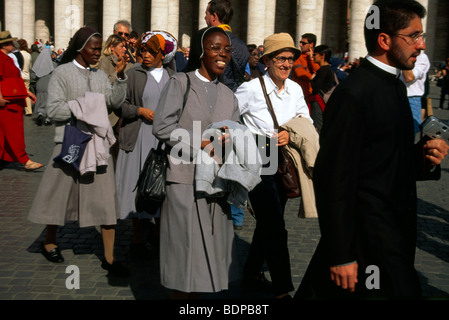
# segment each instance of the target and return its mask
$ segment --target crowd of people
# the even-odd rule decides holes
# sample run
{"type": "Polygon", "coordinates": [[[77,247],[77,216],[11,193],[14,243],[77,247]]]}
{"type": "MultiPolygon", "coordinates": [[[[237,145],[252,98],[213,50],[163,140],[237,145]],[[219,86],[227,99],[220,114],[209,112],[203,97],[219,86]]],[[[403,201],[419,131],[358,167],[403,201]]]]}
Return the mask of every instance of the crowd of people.
{"type": "MultiPolygon", "coordinates": [[[[297,47],[290,34],[281,32],[268,36],[262,45],[247,44],[231,32],[232,6],[229,0],[211,0],[205,9],[206,27],[195,33],[188,48],[180,48],[176,38],[167,31],[151,30],[139,35],[126,20],[118,20],[108,38],[89,27],[82,27],[75,33],[66,50],[56,53],[53,49],[33,44],[30,50],[25,40],[18,40],[22,60],[15,55],[14,39],[7,31],[0,34],[0,90],[6,88],[8,77],[20,78],[25,94],[13,100],[0,95],[0,155],[2,161],[21,162],[28,171],[44,167],[27,158],[23,135],[23,115],[35,113],[38,125],[53,124],[55,128],[54,149],[28,216],[30,221],[46,225],[46,235],[40,251],[50,262],[59,263],[65,260],[57,243],[57,229],[70,220],[78,220],[80,227],[101,226],[104,249],[103,268],[113,275],[128,276],[129,270],[114,256],[115,227],[119,219],[132,219],[133,233],[130,251],[144,260],[159,255],[161,284],[173,291],[173,299],[198,298],[201,293],[227,290],[230,282],[240,278],[235,266],[235,230],[243,226],[244,209],[249,206],[257,222],[243,272],[243,285],[269,291],[278,299],[292,299],[293,286],[284,213],[288,197],[279,170],[263,173],[282,158],[284,148],[296,149],[302,192],[300,211],[307,216],[319,217],[321,239],[294,299],[341,297],[419,297],[420,291],[414,261],[416,237],[416,181],[420,179],[439,179],[441,161],[447,156],[449,146],[441,139],[415,141],[423,115],[426,81],[429,67],[421,21],[426,15],[424,7],[414,0],[375,1],[380,11],[381,29],[364,29],[368,55],[351,63],[332,55],[332,50],[325,44],[318,45],[315,34],[304,33],[297,47]],[[156,214],[137,210],[135,187],[149,151],[163,142],[170,163],[166,175],[166,197],[156,214]],[[93,136],[81,160],[82,170],[67,163],[53,161],[61,152],[68,122],[93,136]],[[240,151],[232,131],[237,128],[251,134],[245,153],[260,155],[255,165],[229,163],[228,149],[240,151]],[[365,285],[365,268],[369,265],[379,266],[382,281],[380,289],[369,291],[365,285]],[[262,269],[266,262],[272,281],[267,280],[262,269]],[[205,158],[212,160],[213,167],[201,166],[205,158]],[[305,194],[313,194],[311,202],[305,194]]],[[[441,107],[448,90],[448,59],[444,68],[441,107]]]]}

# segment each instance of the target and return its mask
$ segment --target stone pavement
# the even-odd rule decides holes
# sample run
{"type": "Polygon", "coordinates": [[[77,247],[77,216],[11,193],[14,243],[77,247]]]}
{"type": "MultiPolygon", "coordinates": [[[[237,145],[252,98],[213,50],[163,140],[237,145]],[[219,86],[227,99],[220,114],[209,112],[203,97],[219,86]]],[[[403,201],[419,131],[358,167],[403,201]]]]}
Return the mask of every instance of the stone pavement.
{"type": "MultiPolygon", "coordinates": [[[[43,239],[45,226],[33,224],[26,219],[44,170],[33,172],[25,172],[12,163],[0,171],[0,223],[1,227],[0,240],[0,299],[5,300],[154,300],[163,301],[169,298],[170,292],[160,285],[157,254],[150,261],[140,261],[127,254],[132,234],[132,228],[128,221],[118,223],[116,241],[116,256],[130,269],[131,275],[126,279],[116,279],[109,277],[99,264],[102,254],[102,240],[98,229],[94,227],[79,229],[76,223],[69,223],[59,229],[58,241],[66,261],[58,265],[50,263],[39,253],[39,245],[43,239]],[[66,280],[72,274],[65,269],[70,265],[78,266],[80,273],[80,289],[70,289],[66,288],[66,280]]],[[[447,158],[442,165],[442,177],[440,181],[418,182],[418,238],[416,258],[416,267],[421,278],[423,291],[425,297],[449,300],[449,161],[447,158]]],[[[298,199],[288,201],[286,215],[286,222],[288,230],[292,272],[295,289],[299,285],[320,236],[317,219],[301,219],[297,217],[298,199]]],[[[25,116],[25,130],[27,150],[32,160],[47,164],[53,147],[54,126],[38,127],[31,118],[25,116]]],[[[236,231],[238,248],[238,265],[242,267],[249,247],[255,223],[254,217],[246,213],[243,230],[236,231]]],[[[232,283],[228,291],[216,294],[204,294],[203,299],[248,299],[270,298],[261,293],[249,291],[237,283],[232,283]]],[[[438,105],[439,90],[432,85],[431,95],[434,107],[438,105]]],[[[444,120],[449,119],[449,111],[434,109],[435,115],[444,120]]],[[[264,273],[269,277],[268,271],[264,273]]]]}

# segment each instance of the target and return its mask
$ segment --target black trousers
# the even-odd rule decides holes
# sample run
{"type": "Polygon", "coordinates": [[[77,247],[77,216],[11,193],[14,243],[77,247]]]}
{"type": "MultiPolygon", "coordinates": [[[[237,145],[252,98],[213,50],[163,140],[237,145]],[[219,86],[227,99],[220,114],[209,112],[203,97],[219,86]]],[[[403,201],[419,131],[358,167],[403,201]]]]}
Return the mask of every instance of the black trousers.
{"type": "Polygon", "coordinates": [[[263,264],[266,260],[271,277],[274,293],[278,295],[292,291],[294,288],[291,277],[289,250],[287,245],[288,235],[285,225],[284,216],[284,211],[287,200],[284,190],[278,175],[261,175],[262,181],[249,193],[249,197],[254,213],[256,220],[256,225],[247,260],[244,269],[244,276],[249,277],[257,275],[261,272],[263,264]]]}

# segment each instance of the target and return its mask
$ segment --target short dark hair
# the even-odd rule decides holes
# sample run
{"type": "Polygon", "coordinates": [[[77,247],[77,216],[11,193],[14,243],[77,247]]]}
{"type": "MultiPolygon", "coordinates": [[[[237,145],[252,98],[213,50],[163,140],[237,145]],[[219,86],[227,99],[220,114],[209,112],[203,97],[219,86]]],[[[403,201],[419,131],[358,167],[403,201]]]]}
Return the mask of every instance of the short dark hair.
{"type": "Polygon", "coordinates": [[[258,47],[254,44],[248,44],[247,46],[249,53],[250,53],[256,49],[258,47]]]}
{"type": "MultiPolygon", "coordinates": [[[[373,5],[379,9],[379,25],[377,29],[375,25],[370,27],[369,29],[366,22],[364,28],[365,44],[369,54],[375,51],[377,47],[377,40],[380,33],[385,33],[391,35],[396,34],[398,30],[404,29],[408,27],[412,19],[416,16],[422,19],[426,14],[426,9],[418,2],[414,0],[378,0],[373,5]]],[[[370,18],[373,13],[371,10],[366,14],[365,22],[370,18]]]]}
{"type": "Polygon", "coordinates": [[[209,13],[212,14],[216,13],[219,21],[223,24],[229,24],[232,19],[233,15],[233,9],[230,1],[228,0],[212,0],[208,2],[209,6],[209,13]]]}
{"type": "Polygon", "coordinates": [[[324,54],[324,60],[329,63],[330,63],[330,59],[332,55],[332,51],[331,48],[326,45],[320,45],[316,47],[315,46],[314,53],[323,54],[324,54]]]}
{"type": "Polygon", "coordinates": [[[301,37],[307,39],[309,43],[313,43],[315,46],[317,39],[317,38],[315,34],[310,33],[306,33],[301,36],[301,37]]]}

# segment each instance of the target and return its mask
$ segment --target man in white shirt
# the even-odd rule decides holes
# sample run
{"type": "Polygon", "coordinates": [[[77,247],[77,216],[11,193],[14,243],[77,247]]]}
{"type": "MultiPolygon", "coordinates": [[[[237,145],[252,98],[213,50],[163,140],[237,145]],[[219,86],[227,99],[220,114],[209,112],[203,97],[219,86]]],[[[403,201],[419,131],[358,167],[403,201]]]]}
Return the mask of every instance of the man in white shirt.
{"type": "Polygon", "coordinates": [[[420,132],[419,126],[422,121],[422,116],[421,112],[422,106],[422,97],[425,92],[425,84],[427,76],[430,66],[430,62],[427,55],[423,51],[416,59],[415,67],[411,70],[403,70],[402,72],[401,79],[405,84],[407,88],[407,94],[410,105],[412,111],[414,122],[414,127],[415,133],[420,132]]]}

